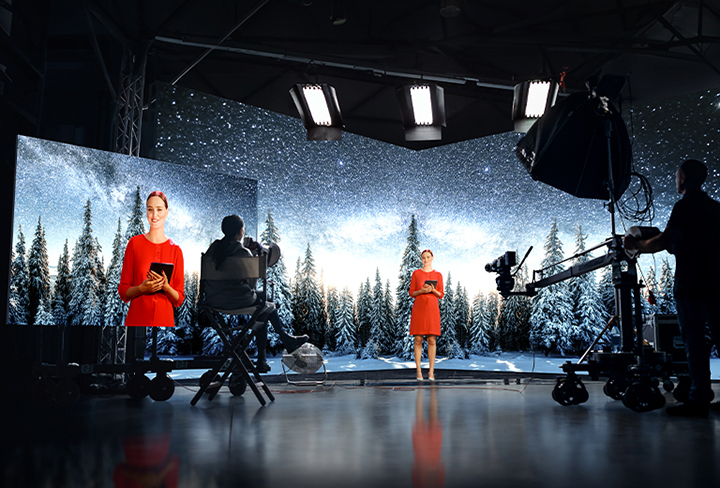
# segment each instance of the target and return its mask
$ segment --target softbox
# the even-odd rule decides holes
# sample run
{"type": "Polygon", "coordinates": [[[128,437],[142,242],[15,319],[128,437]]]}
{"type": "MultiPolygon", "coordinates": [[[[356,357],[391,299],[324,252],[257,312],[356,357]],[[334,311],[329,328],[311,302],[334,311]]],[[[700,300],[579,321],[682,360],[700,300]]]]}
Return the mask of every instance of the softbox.
{"type": "Polygon", "coordinates": [[[617,201],[629,185],[631,166],[631,148],[626,126],[620,114],[607,99],[584,93],[578,93],[569,96],[548,110],[529,130],[516,146],[515,153],[533,178],[580,198],[609,200],[608,179],[608,139],[606,135],[606,122],[610,123],[610,139],[614,196],[617,201]]]}

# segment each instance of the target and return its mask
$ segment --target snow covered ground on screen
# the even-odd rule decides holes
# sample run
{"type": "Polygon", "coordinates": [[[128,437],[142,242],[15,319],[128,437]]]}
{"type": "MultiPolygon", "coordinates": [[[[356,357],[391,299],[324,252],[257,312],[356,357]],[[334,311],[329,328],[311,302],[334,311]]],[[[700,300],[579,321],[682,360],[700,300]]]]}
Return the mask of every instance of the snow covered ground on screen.
{"type": "MultiPolygon", "coordinates": [[[[540,353],[533,354],[529,352],[522,353],[502,353],[483,356],[477,355],[471,355],[469,359],[448,359],[443,357],[436,359],[436,370],[461,370],[518,373],[555,373],[562,375],[561,365],[568,361],[574,363],[578,362],[578,357],[567,357],[551,356],[547,357],[540,353]]],[[[377,359],[359,359],[353,355],[328,355],[324,357],[325,368],[329,372],[348,372],[401,369],[414,369],[416,363],[395,357],[381,357],[377,359]]],[[[179,370],[169,373],[175,380],[197,378],[207,370],[179,370]]],[[[268,363],[272,366],[271,374],[282,374],[281,356],[268,356],[268,363]]],[[[720,359],[714,357],[711,361],[712,379],[720,379],[720,359]]],[[[422,365],[426,371],[428,365],[427,360],[423,360],[422,365]]]]}

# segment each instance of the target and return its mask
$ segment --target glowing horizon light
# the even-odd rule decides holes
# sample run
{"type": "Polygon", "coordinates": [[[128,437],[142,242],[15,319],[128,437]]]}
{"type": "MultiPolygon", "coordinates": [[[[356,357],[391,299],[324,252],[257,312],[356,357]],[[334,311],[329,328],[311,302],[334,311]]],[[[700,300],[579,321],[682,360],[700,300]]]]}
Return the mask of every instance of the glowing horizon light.
{"type": "Polygon", "coordinates": [[[416,125],[433,125],[433,115],[430,91],[430,86],[426,85],[418,85],[410,87],[410,92],[413,108],[413,114],[416,125]]]}
{"type": "Polygon", "coordinates": [[[332,121],[326,99],[323,91],[321,85],[307,85],[303,87],[303,92],[313,119],[316,124],[319,125],[330,126],[332,121]]]}
{"type": "Polygon", "coordinates": [[[552,83],[548,81],[534,81],[536,82],[531,82],[528,91],[528,97],[525,112],[525,116],[528,118],[540,118],[544,113],[546,108],[549,91],[552,83]]]}

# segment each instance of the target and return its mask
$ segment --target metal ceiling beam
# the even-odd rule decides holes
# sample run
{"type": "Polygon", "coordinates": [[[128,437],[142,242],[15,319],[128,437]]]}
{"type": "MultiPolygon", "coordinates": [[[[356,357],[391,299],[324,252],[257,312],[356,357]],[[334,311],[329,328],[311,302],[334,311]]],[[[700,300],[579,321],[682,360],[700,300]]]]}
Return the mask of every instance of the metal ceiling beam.
{"type": "Polygon", "coordinates": [[[226,40],[239,28],[252,17],[265,5],[270,1],[268,0],[261,0],[258,4],[235,25],[215,46],[211,46],[173,80],[170,84],[174,85],[185,75],[210,54],[214,50],[219,48],[222,43],[226,40]]]}
{"type": "Polygon", "coordinates": [[[255,49],[240,48],[225,46],[214,46],[202,43],[188,41],[161,36],[156,36],[155,40],[159,42],[195,47],[204,48],[249,56],[281,60],[306,65],[311,65],[357,71],[378,76],[388,76],[416,80],[431,81],[454,84],[463,84],[470,83],[480,87],[507,90],[514,90],[514,84],[487,83],[472,77],[451,76],[439,74],[393,70],[368,66],[331,61],[326,61],[288,53],[263,51],[255,49]]]}

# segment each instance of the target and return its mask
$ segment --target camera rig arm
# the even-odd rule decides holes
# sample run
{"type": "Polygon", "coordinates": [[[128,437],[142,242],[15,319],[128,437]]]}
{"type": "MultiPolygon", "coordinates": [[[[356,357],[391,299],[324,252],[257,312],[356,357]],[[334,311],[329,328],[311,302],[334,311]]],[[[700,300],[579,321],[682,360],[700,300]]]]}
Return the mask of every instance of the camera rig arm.
{"type": "Polygon", "coordinates": [[[486,271],[495,271],[499,275],[497,279],[498,290],[503,297],[516,296],[535,296],[538,289],[552,285],[574,277],[583,275],[611,264],[616,261],[629,259],[622,247],[622,236],[615,235],[599,244],[582,252],[539,270],[533,271],[533,281],[525,285],[525,291],[512,291],[514,280],[508,280],[514,260],[512,260],[512,264],[502,256],[486,267],[486,271]],[[544,272],[564,262],[575,259],[603,246],[607,246],[608,250],[605,255],[590,260],[570,267],[558,273],[545,277],[544,272]],[[540,279],[535,278],[537,274],[541,275],[540,279]]]}

